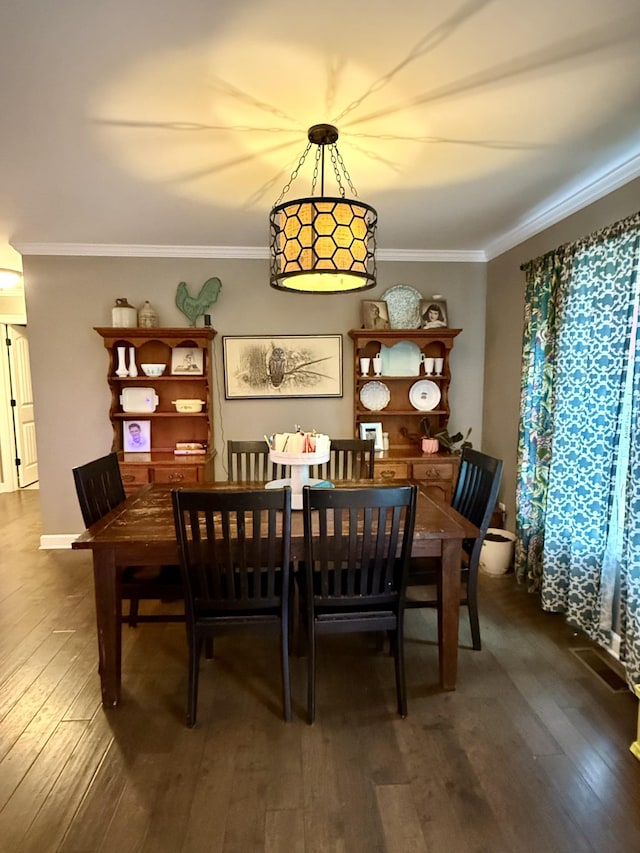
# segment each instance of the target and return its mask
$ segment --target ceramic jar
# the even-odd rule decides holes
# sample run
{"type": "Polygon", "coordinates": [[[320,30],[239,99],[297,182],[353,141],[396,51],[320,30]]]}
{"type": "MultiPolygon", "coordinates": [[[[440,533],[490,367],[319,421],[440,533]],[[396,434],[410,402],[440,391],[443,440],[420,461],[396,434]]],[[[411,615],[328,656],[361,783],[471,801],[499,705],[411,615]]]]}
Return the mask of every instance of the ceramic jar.
{"type": "Polygon", "coordinates": [[[129,304],[126,298],[119,298],[115,300],[115,304],[112,310],[112,327],[137,327],[138,321],[138,317],[137,310],[129,304]]]}
{"type": "Polygon", "coordinates": [[[434,454],[438,452],[439,447],[439,443],[438,439],[430,438],[422,438],[422,452],[426,454],[434,454]]]}
{"type": "Polygon", "coordinates": [[[138,318],[139,326],[145,328],[155,328],[159,326],[159,322],[157,313],[149,301],[145,301],[138,313],[138,318]]]}

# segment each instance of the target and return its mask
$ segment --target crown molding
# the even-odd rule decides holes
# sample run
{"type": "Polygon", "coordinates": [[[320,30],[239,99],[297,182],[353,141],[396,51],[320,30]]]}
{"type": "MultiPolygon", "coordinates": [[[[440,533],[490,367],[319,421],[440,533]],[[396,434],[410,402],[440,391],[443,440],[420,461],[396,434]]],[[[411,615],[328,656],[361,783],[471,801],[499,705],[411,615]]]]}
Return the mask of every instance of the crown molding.
{"type": "MultiPolygon", "coordinates": [[[[32,243],[27,242],[11,244],[23,256],[64,256],[109,257],[176,258],[257,259],[269,259],[269,247],[233,246],[177,246],[130,244],[62,243],[32,243]]],[[[381,262],[392,261],[403,261],[423,263],[444,262],[458,262],[481,263],[486,261],[485,251],[467,250],[419,250],[383,249],[376,252],[376,259],[381,262]]]]}
{"type": "Polygon", "coordinates": [[[268,259],[269,252],[267,247],[220,246],[181,246],[134,244],[67,243],[17,243],[11,245],[24,256],[70,256],[168,258],[195,258],[268,259]]]}
{"type": "Polygon", "coordinates": [[[545,204],[536,209],[525,219],[490,243],[485,250],[486,260],[491,260],[603,197],[640,176],[640,150],[632,156],[593,177],[587,184],[583,184],[577,189],[565,188],[565,191],[547,200],[545,204]]]}

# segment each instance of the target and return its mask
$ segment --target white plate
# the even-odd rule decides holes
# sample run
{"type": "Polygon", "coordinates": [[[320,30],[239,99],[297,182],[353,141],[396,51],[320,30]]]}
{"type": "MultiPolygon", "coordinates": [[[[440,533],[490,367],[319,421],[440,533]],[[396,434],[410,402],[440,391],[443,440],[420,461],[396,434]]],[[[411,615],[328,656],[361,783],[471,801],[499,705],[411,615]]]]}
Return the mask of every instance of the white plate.
{"type": "Polygon", "coordinates": [[[421,327],[420,302],[424,297],[415,288],[405,285],[396,285],[384,292],[380,298],[387,303],[390,325],[394,329],[416,329],[421,327]]]}
{"type": "Polygon", "coordinates": [[[360,391],[360,399],[363,405],[368,409],[372,411],[378,411],[383,409],[388,405],[390,398],[390,393],[389,389],[384,383],[376,381],[372,381],[365,384],[360,391]]]}
{"type": "Polygon", "coordinates": [[[419,411],[429,411],[435,409],[441,398],[441,392],[439,387],[435,382],[425,379],[417,382],[412,385],[409,391],[409,399],[413,407],[419,411]]]}

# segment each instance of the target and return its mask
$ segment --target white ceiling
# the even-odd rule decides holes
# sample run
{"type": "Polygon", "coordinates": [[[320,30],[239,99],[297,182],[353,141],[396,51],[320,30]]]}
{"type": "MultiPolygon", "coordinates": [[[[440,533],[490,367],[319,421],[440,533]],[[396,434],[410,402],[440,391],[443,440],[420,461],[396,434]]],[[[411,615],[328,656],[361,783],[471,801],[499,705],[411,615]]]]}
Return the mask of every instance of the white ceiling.
{"type": "MultiPolygon", "coordinates": [[[[47,244],[113,244],[155,247],[214,247],[233,256],[237,247],[252,247],[259,257],[268,244],[268,214],[305,146],[307,127],[320,121],[335,123],[340,131],[339,148],[360,197],[379,210],[378,246],[382,253],[440,251],[490,257],[640,173],[640,0],[437,0],[324,0],[316,5],[288,0],[54,0],[5,0],[0,10],[0,69],[2,84],[0,186],[0,236],[25,253],[47,244]]],[[[292,187],[288,198],[310,194],[312,157],[292,187]]]]}

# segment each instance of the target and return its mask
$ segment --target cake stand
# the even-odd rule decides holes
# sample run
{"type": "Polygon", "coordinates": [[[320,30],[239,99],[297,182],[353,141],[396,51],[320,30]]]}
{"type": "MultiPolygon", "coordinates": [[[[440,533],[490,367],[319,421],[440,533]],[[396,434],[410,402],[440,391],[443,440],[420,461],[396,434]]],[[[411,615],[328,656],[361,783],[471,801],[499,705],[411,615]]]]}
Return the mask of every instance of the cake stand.
{"type": "Polygon", "coordinates": [[[330,451],[311,453],[292,453],[270,450],[270,458],[273,463],[291,466],[291,477],[269,481],[265,484],[265,488],[270,489],[291,486],[292,492],[292,509],[302,509],[303,504],[302,489],[304,485],[316,485],[325,481],[309,477],[309,466],[327,462],[330,457],[330,451]]]}

